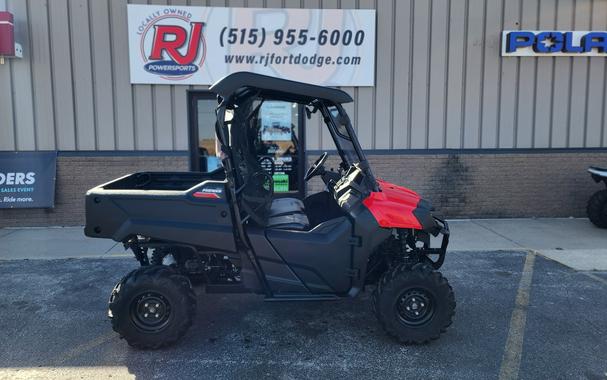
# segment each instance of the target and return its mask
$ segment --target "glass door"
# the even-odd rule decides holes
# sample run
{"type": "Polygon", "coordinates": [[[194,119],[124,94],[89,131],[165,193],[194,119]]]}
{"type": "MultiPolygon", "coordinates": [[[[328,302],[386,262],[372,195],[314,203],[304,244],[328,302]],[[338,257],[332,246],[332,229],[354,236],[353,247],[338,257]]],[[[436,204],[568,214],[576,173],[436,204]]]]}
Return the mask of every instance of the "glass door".
{"type": "Polygon", "coordinates": [[[274,187],[274,193],[278,196],[282,194],[287,194],[292,197],[299,193],[303,194],[303,167],[305,154],[302,143],[302,129],[300,125],[300,115],[301,107],[296,103],[281,101],[272,101],[268,100],[263,102],[259,110],[258,119],[259,127],[255,144],[258,158],[264,169],[273,173],[274,187]]]}

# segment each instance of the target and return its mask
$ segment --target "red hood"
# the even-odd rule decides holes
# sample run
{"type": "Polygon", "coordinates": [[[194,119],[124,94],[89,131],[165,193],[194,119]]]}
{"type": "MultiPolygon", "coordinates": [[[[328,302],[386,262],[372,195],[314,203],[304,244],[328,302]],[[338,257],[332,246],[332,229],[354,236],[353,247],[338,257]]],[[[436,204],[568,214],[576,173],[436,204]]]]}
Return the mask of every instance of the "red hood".
{"type": "Polygon", "coordinates": [[[377,181],[381,189],[381,192],[371,192],[369,196],[362,202],[371,212],[381,227],[388,228],[410,228],[421,229],[422,227],[420,223],[413,213],[417,207],[421,197],[415,192],[409,189],[378,179],[377,181]]]}

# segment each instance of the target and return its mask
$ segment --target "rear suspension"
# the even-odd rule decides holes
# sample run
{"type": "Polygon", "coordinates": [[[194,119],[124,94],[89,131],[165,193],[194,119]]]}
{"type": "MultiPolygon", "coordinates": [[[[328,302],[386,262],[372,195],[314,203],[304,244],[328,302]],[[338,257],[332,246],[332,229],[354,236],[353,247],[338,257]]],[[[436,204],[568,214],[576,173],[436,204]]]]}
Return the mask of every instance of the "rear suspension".
{"type": "Polygon", "coordinates": [[[209,284],[235,284],[240,283],[240,267],[233,263],[234,258],[227,255],[223,252],[218,252],[201,250],[194,246],[158,241],[154,241],[148,238],[140,236],[133,236],[124,242],[125,248],[133,251],[135,257],[139,262],[141,266],[154,265],[169,265],[174,267],[183,274],[209,284]],[[147,253],[151,251],[151,258],[147,253]]]}

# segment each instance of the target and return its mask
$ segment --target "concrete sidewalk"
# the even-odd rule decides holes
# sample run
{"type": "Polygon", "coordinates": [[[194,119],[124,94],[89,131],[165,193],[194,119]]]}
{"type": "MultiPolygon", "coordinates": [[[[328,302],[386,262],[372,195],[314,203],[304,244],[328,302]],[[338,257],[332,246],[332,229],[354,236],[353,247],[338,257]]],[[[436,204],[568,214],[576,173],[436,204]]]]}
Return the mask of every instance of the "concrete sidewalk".
{"type": "MultiPolygon", "coordinates": [[[[525,250],[533,250],[547,257],[577,270],[607,270],[607,231],[596,228],[586,219],[491,219],[457,220],[449,221],[451,232],[450,251],[479,252],[525,250]]],[[[89,258],[131,256],[130,252],[126,252],[121,244],[105,239],[92,239],[84,236],[82,227],[55,227],[51,228],[10,228],[0,229],[0,260],[29,259],[89,258]]]]}
{"type": "Polygon", "coordinates": [[[449,221],[451,232],[451,238],[449,247],[451,251],[496,251],[531,250],[576,270],[590,271],[595,270],[603,271],[607,270],[607,230],[597,228],[586,218],[541,218],[537,219],[491,219],[457,220],[449,221]]]}

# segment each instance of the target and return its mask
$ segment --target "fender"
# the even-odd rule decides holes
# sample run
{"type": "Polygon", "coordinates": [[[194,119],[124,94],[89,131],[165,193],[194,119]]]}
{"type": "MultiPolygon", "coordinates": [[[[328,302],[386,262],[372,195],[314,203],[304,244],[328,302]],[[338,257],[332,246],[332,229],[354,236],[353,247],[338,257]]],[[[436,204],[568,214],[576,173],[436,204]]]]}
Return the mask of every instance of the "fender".
{"type": "Polygon", "coordinates": [[[431,213],[433,208],[429,202],[423,199],[415,192],[409,189],[378,179],[377,180],[381,190],[378,192],[371,192],[369,196],[363,200],[363,204],[367,207],[381,227],[386,228],[409,228],[426,231],[435,234],[439,228],[431,213]]]}

